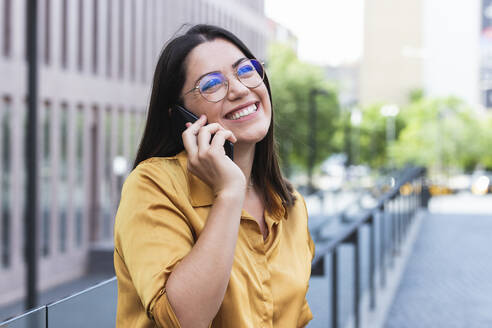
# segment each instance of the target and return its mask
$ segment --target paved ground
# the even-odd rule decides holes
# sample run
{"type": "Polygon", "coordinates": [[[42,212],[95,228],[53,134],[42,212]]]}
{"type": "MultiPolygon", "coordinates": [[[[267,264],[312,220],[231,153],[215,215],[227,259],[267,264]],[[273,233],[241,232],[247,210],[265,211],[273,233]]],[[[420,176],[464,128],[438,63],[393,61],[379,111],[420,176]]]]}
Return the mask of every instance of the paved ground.
{"type": "Polygon", "coordinates": [[[385,324],[386,328],[432,328],[436,327],[459,328],[492,328],[492,197],[478,198],[466,194],[437,199],[430,207],[429,216],[424,219],[416,241],[385,324]]]}

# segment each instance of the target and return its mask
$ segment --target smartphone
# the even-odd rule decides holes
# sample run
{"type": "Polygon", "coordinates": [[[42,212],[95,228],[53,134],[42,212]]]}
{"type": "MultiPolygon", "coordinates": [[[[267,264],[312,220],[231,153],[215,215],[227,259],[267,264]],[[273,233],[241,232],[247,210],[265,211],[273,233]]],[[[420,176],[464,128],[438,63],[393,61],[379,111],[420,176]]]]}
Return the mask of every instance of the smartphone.
{"type": "MultiPolygon", "coordinates": [[[[176,129],[175,133],[177,134],[177,139],[182,141],[181,135],[185,131],[186,127],[186,123],[189,122],[194,123],[199,118],[181,105],[173,105],[171,112],[171,118],[173,122],[174,128],[176,129]]],[[[224,144],[225,154],[233,161],[233,143],[228,140],[226,140],[224,144]]]]}

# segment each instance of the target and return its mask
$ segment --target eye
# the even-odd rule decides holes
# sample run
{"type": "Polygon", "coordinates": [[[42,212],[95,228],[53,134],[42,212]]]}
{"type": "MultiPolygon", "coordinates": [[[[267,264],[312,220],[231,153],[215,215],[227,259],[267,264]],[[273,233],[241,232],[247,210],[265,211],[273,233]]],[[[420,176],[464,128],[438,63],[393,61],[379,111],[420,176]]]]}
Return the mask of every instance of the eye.
{"type": "Polygon", "coordinates": [[[255,70],[255,69],[249,62],[239,67],[237,71],[237,75],[241,77],[242,76],[248,76],[252,74],[255,70]]]}
{"type": "Polygon", "coordinates": [[[209,76],[204,77],[200,83],[200,91],[204,93],[211,93],[216,91],[220,88],[223,83],[223,78],[222,78],[218,75],[214,74],[209,76]]]}

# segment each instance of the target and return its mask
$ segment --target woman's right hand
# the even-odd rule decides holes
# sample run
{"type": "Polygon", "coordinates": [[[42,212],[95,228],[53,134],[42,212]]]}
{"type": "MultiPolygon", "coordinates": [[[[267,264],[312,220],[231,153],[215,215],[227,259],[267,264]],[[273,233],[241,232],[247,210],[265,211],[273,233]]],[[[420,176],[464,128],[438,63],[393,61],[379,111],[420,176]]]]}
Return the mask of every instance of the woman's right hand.
{"type": "Polygon", "coordinates": [[[195,123],[187,123],[187,129],[182,133],[183,143],[188,155],[188,170],[210,186],[216,196],[225,193],[245,192],[246,186],[246,179],[242,171],[226,154],[224,148],[225,141],[228,140],[235,143],[237,140],[232,131],[224,129],[220,124],[216,123],[206,124],[207,120],[206,116],[202,115],[195,123]]]}

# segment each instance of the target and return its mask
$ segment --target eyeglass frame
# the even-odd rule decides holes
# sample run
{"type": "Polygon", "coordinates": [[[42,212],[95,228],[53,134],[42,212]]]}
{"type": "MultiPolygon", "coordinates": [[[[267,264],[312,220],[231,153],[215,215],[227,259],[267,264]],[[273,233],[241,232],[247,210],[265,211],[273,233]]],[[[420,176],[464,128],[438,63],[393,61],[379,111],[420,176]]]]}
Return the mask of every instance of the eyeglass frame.
{"type": "MultiPolygon", "coordinates": [[[[216,103],[224,99],[229,91],[229,79],[220,71],[213,71],[204,74],[197,80],[194,87],[185,93],[184,92],[183,97],[192,92],[198,90],[200,94],[205,100],[209,102],[216,103]],[[214,73],[219,73],[223,75],[225,79],[227,89],[223,97],[216,101],[212,101],[206,98],[199,90],[200,85],[200,81],[205,77],[214,73]]],[[[265,76],[265,69],[264,62],[254,58],[242,58],[232,65],[234,69],[234,74],[237,80],[242,84],[249,89],[255,89],[263,83],[265,76]],[[237,68],[243,61],[253,60],[259,63],[261,67],[263,72],[261,82],[257,86],[253,87],[249,87],[245,85],[237,75],[237,68]]]]}

